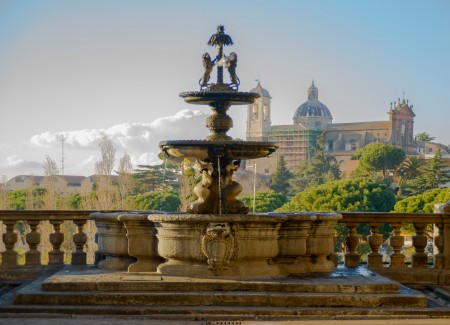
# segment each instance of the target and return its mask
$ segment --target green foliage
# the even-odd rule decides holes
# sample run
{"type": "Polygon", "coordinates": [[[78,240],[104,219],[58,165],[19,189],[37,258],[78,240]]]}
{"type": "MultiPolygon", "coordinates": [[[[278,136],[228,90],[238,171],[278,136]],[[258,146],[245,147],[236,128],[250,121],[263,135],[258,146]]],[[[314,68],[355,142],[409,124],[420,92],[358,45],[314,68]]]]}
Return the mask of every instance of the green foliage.
{"type": "Polygon", "coordinates": [[[339,165],[336,160],[335,157],[326,155],[324,149],[325,137],[326,133],[322,132],[316,139],[316,143],[312,148],[312,157],[310,162],[306,161],[302,162],[297,171],[294,178],[290,180],[291,194],[294,195],[305,190],[305,189],[323,184],[327,182],[338,180],[340,177],[339,165]]]}
{"type": "Polygon", "coordinates": [[[380,171],[385,179],[388,171],[396,169],[403,161],[406,155],[405,151],[390,144],[372,143],[360,149],[355,155],[355,158],[360,160],[360,165],[358,166],[357,173],[362,176],[373,176],[380,171]]]}
{"type": "Polygon", "coordinates": [[[434,137],[433,137],[426,132],[420,132],[422,133],[418,133],[415,138],[420,141],[425,142],[429,142],[434,140],[436,138],[434,137]]]}
{"type": "Polygon", "coordinates": [[[331,182],[309,189],[297,194],[292,200],[281,207],[276,211],[288,211],[292,212],[299,211],[332,211],[349,212],[353,211],[366,212],[386,212],[392,210],[395,202],[395,197],[393,192],[386,184],[365,178],[359,179],[344,180],[331,182]]]}
{"type": "Polygon", "coordinates": [[[417,177],[413,184],[414,189],[417,193],[421,193],[429,189],[438,188],[440,184],[444,184],[450,181],[450,176],[446,168],[445,164],[443,160],[441,151],[439,149],[432,159],[426,160],[425,163],[419,169],[421,173],[419,177],[417,177]]]}
{"type": "Polygon", "coordinates": [[[416,157],[407,157],[402,163],[397,170],[396,173],[399,177],[399,190],[397,196],[400,198],[405,195],[407,196],[411,194],[414,190],[414,180],[421,175],[421,168],[423,165],[423,161],[416,157]]]}
{"type": "Polygon", "coordinates": [[[272,175],[269,187],[272,190],[278,193],[281,193],[286,196],[289,192],[289,181],[293,176],[291,172],[287,169],[283,154],[278,157],[277,168],[272,175]]]}
{"type": "Polygon", "coordinates": [[[445,203],[450,200],[450,188],[443,188],[441,189],[435,189],[424,192],[424,193],[409,197],[399,201],[395,204],[394,209],[395,212],[420,213],[420,212],[427,213],[432,213],[434,210],[434,204],[441,203],[445,203]]]}
{"type": "MultiPolygon", "coordinates": [[[[288,202],[288,197],[282,193],[278,193],[272,190],[268,192],[264,191],[260,191],[256,192],[255,199],[255,212],[270,212],[274,211],[280,207],[284,204],[288,202]]],[[[253,196],[246,196],[241,199],[248,208],[252,211],[253,203],[253,196]]]]}
{"type": "Polygon", "coordinates": [[[168,181],[175,179],[175,176],[178,171],[178,167],[171,162],[166,160],[166,163],[162,163],[158,165],[138,165],[138,169],[134,170],[133,177],[135,186],[134,193],[145,193],[158,190],[165,186],[168,181]]]}
{"type": "Polygon", "coordinates": [[[23,190],[15,190],[17,191],[12,191],[8,193],[8,199],[10,203],[11,208],[15,210],[23,210],[25,209],[26,197],[27,199],[26,192],[23,190]]]}
{"type": "Polygon", "coordinates": [[[77,210],[81,209],[82,199],[82,197],[80,193],[73,193],[68,196],[68,200],[69,206],[73,209],[77,210]]]}
{"type": "Polygon", "coordinates": [[[178,196],[178,192],[171,187],[167,187],[163,189],[144,194],[138,194],[133,197],[133,203],[136,209],[141,210],[157,210],[171,212],[176,212],[180,205],[180,200],[178,196]]]}
{"type": "MultiPolygon", "coordinates": [[[[404,199],[397,202],[394,207],[394,212],[413,213],[430,213],[434,212],[434,204],[445,203],[450,200],[450,188],[443,188],[441,189],[433,189],[417,195],[408,197],[404,199]]],[[[402,232],[410,234],[415,234],[415,227],[411,224],[407,224],[402,227],[402,232]]],[[[430,227],[427,227],[427,231],[431,231],[430,227]]]]}
{"type": "Polygon", "coordinates": [[[36,187],[38,188],[31,188],[27,189],[8,192],[8,199],[10,208],[14,210],[23,210],[33,208],[40,208],[42,205],[43,197],[46,191],[44,188],[36,187]],[[32,204],[32,207],[26,205],[28,204],[32,204]]]}

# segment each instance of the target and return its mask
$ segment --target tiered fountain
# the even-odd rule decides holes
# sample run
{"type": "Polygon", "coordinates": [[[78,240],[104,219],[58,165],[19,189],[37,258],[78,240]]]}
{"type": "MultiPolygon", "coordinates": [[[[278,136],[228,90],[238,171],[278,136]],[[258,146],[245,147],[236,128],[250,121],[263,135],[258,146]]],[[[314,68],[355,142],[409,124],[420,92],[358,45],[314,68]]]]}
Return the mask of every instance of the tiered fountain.
{"type": "Polygon", "coordinates": [[[156,271],[162,274],[199,277],[210,276],[234,276],[279,275],[314,271],[331,271],[335,266],[329,259],[333,252],[334,227],[341,215],[334,213],[247,214],[249,209],[237,198],[243,187],[233,179],[233,173],[239,168],[241,160],[266,157],[275,151],[277,147],[274,143],[236,140],[226,134],[234,123],[226,111],[233,105],[251,104],[260,95],[256,93],[239,91],[239,79],[236,74],[237,54],[233,52],[227,56],[224,52],[224,46],[233,44],[231,37],[224,33],[224,26],[218,26],[217,33],[211,36],[208,45],[217,46],[218,52],[213,61],[208,53],[203,54],[204,73],[199,82],[201,90],[181,93],[181,97],[190,104],[209,105],[214,113],[205,120],[211,134],[204,140],[169,140],[160,143],[160,148],[169,157],[188,158],[193,160],[202,176],[201,181],[193,188],[198,200],[191,203],[186,213],[155,213],[148,215],[124,215],[99,213],[92,216],[98,225],[99,267],[107,269],[122,269],[127,267],[134,257],[139,260],[128,267],[128,271],[156,271]],[[217,83],[209,83],[213,68],[217,68],[217,83]],[[224,67],[229,71],[230,83],[224,83],[224,67]]]}
{"type": "Polygon", "coordinates": [[[209,44],[218,47],[218,54],[213,61],[207,53],[203,55],[205,71],[200,81],[201,91],[180,94],[188,103],[209,105],[214,112],[206,121],[211,134],[206,140],[185,140],[160,142],[160,147],[168,156],[194,159],[203,177],[194,190],[198,197],[185,213],[144,212],[132,213],[95,213],[90,216],[97,224],[98,250],[97,254],[98,268],[80,269],[65,269],[45,280],[41,279],[15,294],[15,303],[27,305],[52,305],[52,310],[74,313],[116,313],[145,315],[150,314],[158,317],[206,319],[225,317],[253,319],[260,316],[289,317],[300,315],[329,314],[331,309],[321,311],[318,307],[335,307],[332,315],[341,315],[343,306],[353,316],[353,307],[389,306],[426,306],[426,298],[401,293],[398,284],[366,270],[349,272],[336,270],[332,260],[335,225],[342,215],[335,213],[289,213],[247,214],[248,208],[236,198],[243,188],[232,178],[242,159],[254,159],[270,155],[277,147],[272,143],[237,141],[225,134],[233,124],[226,112],[231,105],[252,103],[259,94],[238,92],[239,80],[236,75],[237,54],[224,55],[223,46],[232,44],[231,37],[225,34],[223,26],[219,26],[218,32],[211,37],[209,44]],[[217,84],[208,84],[213,67],[217,67],[217,84]],[[231,82],[227,85],[223,81],[223,67],[229,70],[231,82]]]}

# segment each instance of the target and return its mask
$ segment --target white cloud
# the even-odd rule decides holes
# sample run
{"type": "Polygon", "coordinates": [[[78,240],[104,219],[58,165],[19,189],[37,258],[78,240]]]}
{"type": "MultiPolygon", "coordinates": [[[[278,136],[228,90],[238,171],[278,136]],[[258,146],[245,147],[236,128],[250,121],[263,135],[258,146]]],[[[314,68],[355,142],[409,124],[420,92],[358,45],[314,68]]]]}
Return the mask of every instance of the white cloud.
{"type": "Polygon", "coordinates": [[[11,167],[19,165],[22,163],[23,163],[23,159],[16,155],[12,155],[14,156],[9,156],[5,158],[3,162],[0,163],[0,166],[3,167],[11,167]]]}
{"type": "Polygon", "coordinates": [[[203,139],[210,133],[205,126],[205,121],[210,112],[183,110],[172,116],[159,118],[149,123],[125,123],[114,125],[108,128],[102,129],[63,131],[53,133],[47,132],[37,134],[31,137],[30,142],[34,148],[46,148],[46,150],[59,150],[61,143],[61,136],[65,137],[67,163],[65,172],[88,175],[93,173],[95,163],[99,158],[100,151],[99,146],[100,139],[105,135],[112,140],[116,148],[116,164],[124,153],[129,154],[134,166],[142,164],[154,164],[160,162],[158,155],[160,151],[158,145],[159,141],[186,139],[203,139]]]}
{"type": "Polygon", "coordinates": [[[156,146],[159,141],[169,139],[202,139],[208,134],[208,130],[203,127],[207,114],[199,111],[183,110],[174,115],[157,119],[150,123],[124,123],[112,126],[106,129],[99,129],[64,131],[54,133],[46,132],[35,135],[31,137],[30,141],[34,146],[41,147],[49,147],[59,145],[61,140],[61,136],[65,136],[65,142],[67,146],[77,148],[85,148],[98,149],[98,145],[101,138],[105,135],[109,137],[114,143],[119,151],[133,151],[150,150],[149,146],[156,146]]]}
{"type": "Polygon", "coordinates": [[[0,174],[9,176],[21,174],[42,174],[42,163],[35,161],[30,160],[26,160],[16,155],[11,155],[13,156],[8,156],[4,159],[0,161],[0,174]]]}
{"type": "Polygon", "coordinates": [[[92,155],[87,158],[81,161],[78,165],[80,167],[84,167],[89,165],[93,163],[95,158],[95,157],[96,156],[92,155]]]}

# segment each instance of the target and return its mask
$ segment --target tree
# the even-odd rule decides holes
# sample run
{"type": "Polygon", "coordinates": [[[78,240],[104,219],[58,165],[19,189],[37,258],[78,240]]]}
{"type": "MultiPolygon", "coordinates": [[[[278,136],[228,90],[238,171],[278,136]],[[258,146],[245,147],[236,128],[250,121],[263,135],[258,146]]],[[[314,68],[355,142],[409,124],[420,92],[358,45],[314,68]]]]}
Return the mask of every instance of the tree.
{"type": "MultiPolygon", "coordinates": [[[[362,178],[358,179],[343,180],[326,183],[299,193],[289,202],[284,205],[275,211],[282,212],[321,211],[325,212],[329,211],[346,212],[386,212],[391,211],[395,203],[395,197],[394,193],[385,183],[376,181],[369,178],[362,178]]],[[[365,240],[370,233],[370,229],[367,224],[360,224],[357,229],[358,234],[365,240]]],[[[342,242],[347,234],[345,227],[339,226],[336,229],[339,242],[342,242]]],[[[385,224],[380,227],[380,232],[386,239],[392,229],[389,225],[385,224]]]]}
{"type": "Polygon", "coordinates": [[[99,144],[101,153],[101,157],[99,161],[96,162],[95,167],[96,178],[95,182],[96,190],[96,199],[98,205],[97,209],[113,209],[115,205],[116,199],[118,195],[117,190],[113,186],[111,176],[112,171],[114,167],[115,157],[116,150],[111,140],[107,136],[103,136],[99,144]]]}
{"type": "Polygon", "coordinates": [[[178,171],[178,167],[173,164],[162,163],[155,165],[138,165],[138,169],[135,170],[133,176],[135,183],[135,193],[145,193],[162,189],[171,180],[175,180],[175,175],[178,171]]]}
{"type": "Polygon", "coordinates": [[[411,193],[412,182],[410,181],[414,180],[421,175],[421,168],[423,164],[422,160],[416,157],[407,157],[402,163],[395,173],[400,177],[399,184],[399,189],[398,194],[397,192],[398,197],[402,197],[405,189],[406,195],[411,193]]]}
{"type": "Polygon", "coordinates": [[[434,137],[433,137],[426,132],[420,132],[422,133],[418,133],[415,138],[420,141],[425,142],[430,142],[434,140],[436,138],[434,137]]]}
{"type": "Polygon", "coordinates": [[[325,148],[325,139],[326,133],[322,132],[316,139],[316,143],[312,148],[312,155],[311,162],[305,161],[302,162],[297,171],[294,178],[290,180],[291,190],[293,195],[308,188],[320,185],[330,181],[334,181],[340,179],[340,172],[339,165],[335,157],[327,155],[324,150],[325,148]]]}
{"type": "Polygon", "coordinates": [[[358,179],[343,180],[326,183],[299,193],[290,201],[277,210],[281,212],[286,211],[292,212],[301,211],[313,211],[366,212],[387,212],[392,210],[395,202],[395,197],[393,191],[385,184],[371,179],[363,178],[358,179]]]}
{"type": "Polygon", "coordinates": [[[421,193],[427,190],[440,187],[438,185],[444,184],[450,181],[450,177],[449,173],[446,168],[442,155],[440,148],[432,158],[426,161],[420,168],[421,173],[419,177],[418,176],[413,184],[414,188],[417,193],[421,193]]]}
{"type": "Polygon", "coordinates": [[[281,154],[278,159],[276,171],[272,175],[270,183],[270,188],[276,192],[281,193],[286,196],[289,192],[289,181],[294,175],[287,169],[283,154],[282,156],[281,154]]]}
{"type": "Polygon", "coordinates": [[[133,202],[135,207],[140,210],[155,210],[171,212],[177,212],[180,205],[180,202],[177,191],[170,187],[167,187],[163,189],[144,194],[138,194],[133,197],[133,202]]]}
{"type": "Polygon", "coordinates": [[[51,210],[57,208],[57,202],[58,198],[56,186],[57,186],[57,180],[56,176],[59,175],[59,170],[55,161],[47,155],[43,163],[44,174],[45,178],[44,183],[45,192],[43,201],[44,203],[44,208],[51,210]]]}
{"type": "Polygon", "coordinates": [[[117,173],[118,173],[119,177],[118,181],[118,185],[120,197],[120,208],[124,210],[125,209],[129,208],[129,196],[131,193],[133,186],[133,168],[129,154],[124,154],[124,156],[120,159],[117,173]]]}
{"type": "Polygon", "coordinates": [[[107,136],[103,136],[99,144],[101,153],[101,159],[95,163],[95,170],[97,175],[102,175],[111,176],[115,161],[115,156],[116,150],[111,140],[107,136]]]}
{"type": "Polygon", "coordinates": [[[377,172],[381,172],[385,180],[387,172],[395,170],[403,161],[406,155],[405,151],[390,144],[372,143],[360,149],[354,156],[361,162],[357,169],[357,174],[361,175],[374,176],[377,172]]]}
{"type": "Polygon", "coordinates": [[[429,190],[423,193],[408,197],[404,199],[397,202],[394,207],[394,212],[420,213],[432,213],[434,210],[434,204],[445,203],[450,200],[450,188],[444,188],[440,189],[435,189],[429,190]]]}
{"type": "MultiPolygon", "coordinates": [[[[288,197],[282,193],[278,193],[272,190],[268,192],[266,191],[260,191],[256,192],[255,199],[255,211],[261,213],[266,212],[270,212],[274,211],[280,207],[284,204],[288,202],[288,197]]],[[[251,211],[253,204],[253,195],[251,196],[246,196],[241,199],[244,203],[251,211]]]]}

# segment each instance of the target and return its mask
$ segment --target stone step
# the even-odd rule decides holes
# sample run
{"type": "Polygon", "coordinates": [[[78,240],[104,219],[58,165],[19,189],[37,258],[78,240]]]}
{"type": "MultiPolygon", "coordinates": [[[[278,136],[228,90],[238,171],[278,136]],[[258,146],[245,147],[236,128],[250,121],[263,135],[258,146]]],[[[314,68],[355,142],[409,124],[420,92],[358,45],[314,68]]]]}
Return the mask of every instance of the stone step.
{"type": "Polygon", "coordinates": [[[43,314],[48,315],[48,318],[55,318],[51,315],[103,315],[124,317],[128,319],[141,318],[160,319],[207,320],[230,320],[234,319],[245,320],[257,319],[262,320],[287,320],[310,319],[348,319],[365,317],[382,318],[408,319],[417,318],[450,317],[450,309],[444,308],[400,307],[380,307],[376,308],[358,307],[325,307],[321,308],[311,307],[261,307],[211,306],[112,306],[108,305],[94,306],[35,305],[14,305],[4,306],[0,305],[0,319],[3,314],[14,315],[37,315],[33,318],[38,318],[43,314]]]}
{"type": "Polygon", "coordinates": [[[331,276],[320,274],[315,274],[278,277],[249,279],[243,278],[201,278],[166,276],[154,273],[122,273],[118,272],[106,273],[94,269],[89,274],[65,270],[54,275],[41,282],[42,291],[99,291],[103,292],[116,291],[174,291],[181,292],[202,291],[206,292],[223,291],[284,292],[309,293],[400,293],[400,284],[370,271],[336,272],[331,276]]]}
{"type": "Polygon", "coordinates": [[[400,293],[400,287],[398,283],[363,284],[301,283],[272,282],[232,281],[205,281],[201,280],[191,281],[178,280],[158,277],[159,278],[151,281],[145,280],[130,280],[124,279],[120,281],[86,281],[56,282],[51,279],[51,281],[45,281],[42,285],[42,291],[99,291],[103,292],[114,291],[202,291],[208,292],[213,291],[244,291],[267,292],[280,292],[325,293],[400,293]]]}
{"type": "Polygon", "coordinates": [[[31,292],[26,287],[16,293],[13,304],[31,305],[35,304],[48,305],[119,305],[136,306],[140,305],[147,306],[244,306],[299,307],[391,307],[399,306],[406,307],[426,307],[428,298],[419,293],[380,294],[364,293],[360,294],[348,293],[305,293],[283,292],[253,292],[235,291],[231,292],[217,291],[206,292],[196,291],[188,292],[184,291],[174,292],[157,291],[147,292],[103,292],[95,291],[73,292],[31,292]]]}

